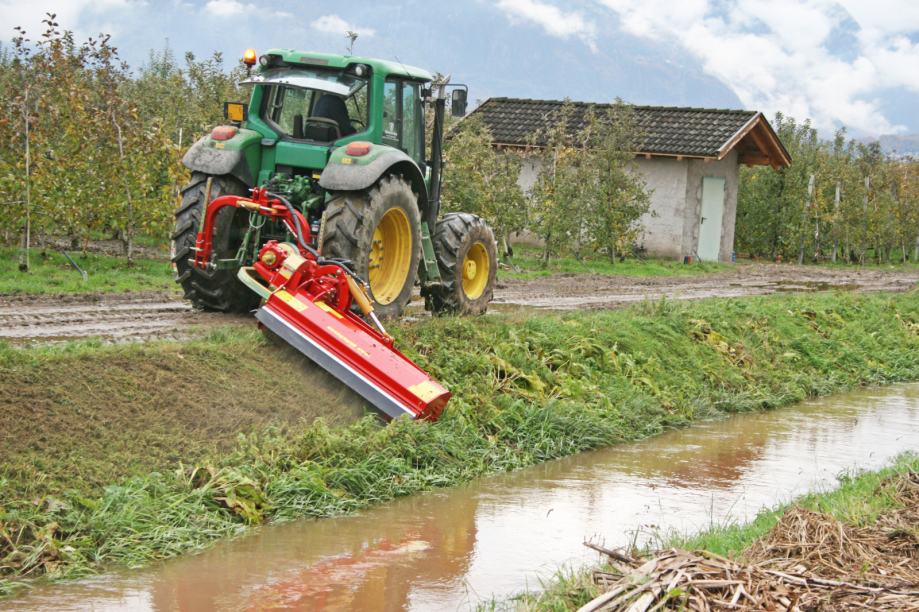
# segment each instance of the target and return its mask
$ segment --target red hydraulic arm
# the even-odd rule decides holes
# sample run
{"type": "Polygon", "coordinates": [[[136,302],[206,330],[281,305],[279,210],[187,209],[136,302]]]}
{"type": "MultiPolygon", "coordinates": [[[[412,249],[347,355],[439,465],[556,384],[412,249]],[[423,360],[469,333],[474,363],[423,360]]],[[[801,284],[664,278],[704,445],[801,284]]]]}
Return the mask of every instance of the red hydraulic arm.
{"type": "Polygon", "coordinates": [[[225,207],[241,208],[282,222],[297,240],[297,244],[270,241],[262,246],[252,267],[239,269],[239,279],[262,296],[264,303],[254,314],[261,324],[286,341],[366,399],[390,419],[407,414],[408,418],[437,419],[452,394],[394,347],[393,339],[385,330],[376,317],[362,281],[355,276],[345,262],[324,258],[310,246],[309,225],[303,215],[284,199],[262,188],[254,189],[252,197],[221,196],[209,203],[197,237],[193,265],[204,270],[212,266],[214,218],[225,207]],[[371,327],[351,306],[355,306],[376,325],[371,327]]]}

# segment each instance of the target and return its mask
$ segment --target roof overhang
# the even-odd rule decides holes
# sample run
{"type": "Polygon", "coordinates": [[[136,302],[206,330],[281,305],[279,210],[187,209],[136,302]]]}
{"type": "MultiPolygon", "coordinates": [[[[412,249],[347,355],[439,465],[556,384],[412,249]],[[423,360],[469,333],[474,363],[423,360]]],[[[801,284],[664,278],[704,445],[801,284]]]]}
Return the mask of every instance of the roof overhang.
{"type": "Polygon", "coordinates": [[[790,166],[792,160],[790,155],[773,129],[762,113],[758,112],[725,143],[718,152],[718,160],[723,159],[732,151],[736,149],[738,153],[738,162],[748,165],[770,165],[776,170],[790,166]]]}

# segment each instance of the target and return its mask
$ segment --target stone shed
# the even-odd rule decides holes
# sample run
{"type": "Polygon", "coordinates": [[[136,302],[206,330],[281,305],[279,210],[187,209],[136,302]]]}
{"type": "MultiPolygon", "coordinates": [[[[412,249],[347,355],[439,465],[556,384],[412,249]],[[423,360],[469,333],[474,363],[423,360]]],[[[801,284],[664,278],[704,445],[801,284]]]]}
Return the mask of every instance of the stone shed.
{"type": "MultiPolygon", "coordinates": [[[[777,170],[792,163],[789,154],[762,113],[756,111],[648,106],[633,106],[636,126],[641,136],[641,145],[635,153],[637,169],[651,193],[650,213],[642,217],[643,235],[640,246],[655,256],[679,258],[687,256],[709,261],[730,261],[734,250],[734,232],[737,204],[739,165],[770,165],[777,170]]],[[[474,111],[489,128],[497,148],[523,151],[531,147],[544,145],[545,128],[558,118],[564,101],[505,98],[489,98],[474,111]]],[[[532,187],[538,175],[538,160],[527,156],[518,182],[525,192],[532,187]]],[[[607,105],[573,102],[571,130],[578,131],[589,108],[602,109],[607,105]]]]}

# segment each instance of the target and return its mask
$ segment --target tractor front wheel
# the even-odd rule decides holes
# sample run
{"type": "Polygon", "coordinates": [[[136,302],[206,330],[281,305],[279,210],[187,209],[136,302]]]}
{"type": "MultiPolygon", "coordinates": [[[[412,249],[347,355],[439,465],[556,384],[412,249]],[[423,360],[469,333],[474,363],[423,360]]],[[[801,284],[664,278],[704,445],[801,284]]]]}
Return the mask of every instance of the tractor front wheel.
{"type": "Polygon", "coordinates": [[[336,194],[327,204],[322,220],[319,248],[323,256],[349,259],[357,275],[369,283],[375,311],[382,317],[391,318],[400,316],[410,299],[418,270],[421,252],[421,221],[416,197],[408,182],[398,176],[385,176],[367,191],[336,194]]]}
{"type": "Polygon", "coordinates": [[[447,213],[439,222],[433,236],[434,248],[443,284],[426,292],[427,307],[435,313],[483,314],[493,297],[497,268],[497,246],[493,231],[481,217],[467,213],[447,213]]]}
{"type": "MultiPolygon", "coordinates": [[[[227,312],[245,312],[258,306],[258,296],[244,286],[236,277],[237,269],[228,268],[206,271],[192,266],[189,260],[193,257],[197,234],[208,202],[222,195],[248,195],[248,189],[240,182],[229,176],[211,176],[196,171],[182,191],[182,202],[175,214],[176,220],[172,249],[177,281],[183,288],[186,297],[197,307],[207,310],[227,312]]],[[[231,208],[227,208],[218,212],[215,220],[214,249],[218,258],[234,258],[242,240],[242,234],[248,226],[248,213],[231,208]]]]}

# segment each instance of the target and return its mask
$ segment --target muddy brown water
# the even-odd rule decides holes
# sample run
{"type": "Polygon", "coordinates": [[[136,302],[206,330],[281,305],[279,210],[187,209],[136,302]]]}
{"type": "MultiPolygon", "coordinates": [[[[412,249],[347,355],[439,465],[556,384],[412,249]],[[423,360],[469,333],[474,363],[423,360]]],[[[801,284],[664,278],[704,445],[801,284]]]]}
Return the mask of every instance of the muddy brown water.
{"type": "Polygon", "coordinates": [[[234,541],[223,542],[199,554],[168,561],[145,570],[107,574],[75,582],[42,585],[20,599],[0,603],[14,610],[269,610],[273,609],[436,610],[467,609],[492,598],[501,599],[538,585],[561,566],[579,567],[596,561],[596,555],[581,545],[583,539],[601,536],[609,547],[656,541],[661,534],[698,531],[713,525],[751,520],[758,511],[810,491],[832,488],[841,472],[880,467],[900,452],[919,449],[919,385],[903,385],[882,389],[861,390],[762,414],[742,415],[673,432],[646,441],[583,454],[453,489],[407,498],[344,518],[301,521],[267,527],[234,541]]]}

